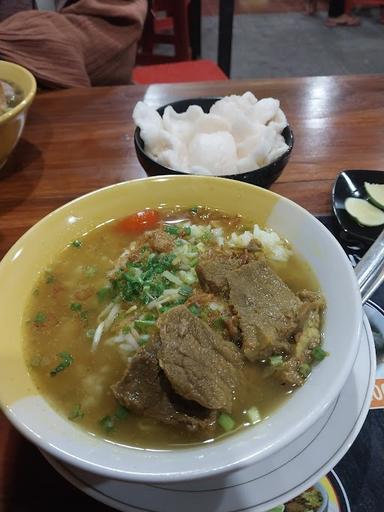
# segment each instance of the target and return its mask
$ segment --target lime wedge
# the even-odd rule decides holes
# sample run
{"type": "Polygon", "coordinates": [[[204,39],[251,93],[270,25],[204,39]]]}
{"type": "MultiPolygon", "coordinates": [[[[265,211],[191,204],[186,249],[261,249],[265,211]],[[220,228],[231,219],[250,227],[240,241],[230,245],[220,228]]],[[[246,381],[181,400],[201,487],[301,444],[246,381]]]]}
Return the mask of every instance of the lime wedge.
{"type": "Polygon", "coordinates": [[[384,185],[382,184],[376,184],[365,182],[364,185],[365,188],[370,200],[377,206],[381,208],[384,208],[384,185]]]}
{"type": "Polygon", "coordinates": [[[384,211],[383,211],[369,203],[368,201],[362,199],[356,198],[348,198],[345,202],[345,208],[348,213],[360,224],[364,226],[371,226],[369,227],[378,226],[384,224],[384,211]]]}

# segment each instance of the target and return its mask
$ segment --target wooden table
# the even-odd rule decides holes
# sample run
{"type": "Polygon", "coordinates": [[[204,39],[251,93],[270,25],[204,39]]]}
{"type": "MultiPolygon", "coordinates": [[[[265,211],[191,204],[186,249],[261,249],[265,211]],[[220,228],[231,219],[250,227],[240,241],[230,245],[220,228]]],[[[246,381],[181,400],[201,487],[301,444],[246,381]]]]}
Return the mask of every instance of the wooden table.
{"type": "MultiPolygon", "coordinates": [[[[352,76],[249,81],[236,81],[184,84],[77,89],[46,93],[37,97],[31,109],[27,125],[22,139],[5,168],[0,172],[0,258],[26,230],[45,215],[75,197],[109,184],[145,176],[136,159],[132,137],[134,129],[131,118],[133,108],[136,102],[142,99],[156,106],[181,98],[238,94],[250,90],[258,97],[272,96],[280,99],[295,134],[295,147],[287,169],[271,189],[294,200],[315,214],[329,214],[332,185],[337,174],[342,169],[354,168],[379,169],[384,167],[384,76],[352,76]]],[[[52,470],[34,447],[20,437],[0,412],[0,508],[1,512],[67,510],[69,506],[99,511],[107,509],[74,489],[52,470]]]]}

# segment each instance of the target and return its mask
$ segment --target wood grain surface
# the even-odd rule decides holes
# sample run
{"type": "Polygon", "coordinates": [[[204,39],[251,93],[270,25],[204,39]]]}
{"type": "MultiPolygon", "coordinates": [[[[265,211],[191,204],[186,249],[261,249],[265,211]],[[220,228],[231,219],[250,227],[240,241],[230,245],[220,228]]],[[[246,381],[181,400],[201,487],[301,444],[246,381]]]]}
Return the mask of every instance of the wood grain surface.
{"type": "MultiPolygon", "coordinates": [[[[214,82],[202,83],[74,89],[40,94],[31,108],[25,130],[21,140],[5,167],[0,172],[0,258],[25,231],[49,212],[80,195],[104,186],[146,175],[136,159],[133,140],[132,110],[137,101],[143,99],[156,107],[178,99],[202,96],[218,96],[242,93],[250,89],[259,98],[270,96],[279,98],[295,134],[295,146],[289,163],[279,180],[272,186],[273,190],[294,200],[315,214],[326,214],[330,212],[332,187],[336,176],[342,169],[384,169],[384,76],[350,76],[214,82]]],[[[74,489],[53,471],[36,449],[19,436],[0,412],[0,510],[5,512],[63,510],[71,506],[97,511],[107,509],[74,489]]]]}

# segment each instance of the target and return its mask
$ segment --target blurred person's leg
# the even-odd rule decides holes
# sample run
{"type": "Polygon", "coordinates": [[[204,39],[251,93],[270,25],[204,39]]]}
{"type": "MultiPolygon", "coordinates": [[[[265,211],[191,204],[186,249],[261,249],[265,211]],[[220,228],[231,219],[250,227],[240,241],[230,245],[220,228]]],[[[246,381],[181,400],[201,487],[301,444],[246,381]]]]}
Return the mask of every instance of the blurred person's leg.
{"type": "Polygon", "coordinates": [[[20,64],[30,70],[36,77],[40,85],[51,87],[61,87],[124,84],[131,83],[131,72],[135,62],[137,43],[140,37],[147,10],[147,0],[72,0],[68,0],[59,12],[28,10],[16,13],[0,23],[0,58],[20,64]]]}
{"type": "Polygon", "coordinates": [[[343,26],[357,26],[361,23],[358,18],[347,13],[345,13],[345,0],[330,0],[329,3],[328,17],[326,21],[326,25],[330,27],[343,26]]]}

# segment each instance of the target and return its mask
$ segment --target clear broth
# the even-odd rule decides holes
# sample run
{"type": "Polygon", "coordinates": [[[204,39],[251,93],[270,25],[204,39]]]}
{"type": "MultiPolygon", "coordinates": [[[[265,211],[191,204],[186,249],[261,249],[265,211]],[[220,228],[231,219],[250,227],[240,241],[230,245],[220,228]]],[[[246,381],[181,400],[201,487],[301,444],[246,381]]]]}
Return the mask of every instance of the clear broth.
{"type": "MultiPolygon", "coordinates": [[[[25,357],[33,379],[39,391],[60,413],[91,433],[130,446],[158,449],[166,449],[216,440],[226,435],[219,425],[214,436],[187,432],[181,428],[171,427],[152,420],[129,413],[116,421],[115,429],[106,435],[99,421],[107,415],[114,415],[118,405],[109,387],[120,379],[127,365],[116,347],[100,343],[96,352],[92,353],[90,349],[92,340],[88,331],[97,324],[97,317],[105,305],[100,305],[96,292],[105,285],[106,275],[122,252],[135,237],[123,234],[116,229],[116,222],[104,224],[83,236],[80,247],[68,246],[40,276],[25,312],[25,341],[24,345],[25,357]],[[58,363],[57,355],[62,352],[70,353],[74,359],[73,364],[53,378],[49,373],[58,363]],[[70,310],[71,303],[82,303],[82,312],[70,310]],[[40,325],[33,320],[40,314],[44,314],[44,322],[40,325]]],[[[245,375],[245,384],[235,397],[232,415],[239,430],[250,425],[246,412],[252,405],[257,407],[263,420],[290,396],[290,391],[276,381],[262,365],[246,362],[245,375]]],[[[287,263],[276,263],[271,265],[294,292],[306,288],[318,292],[319,285],[309,265],[294,253],[287,263]]],[[[221,220],[227,231],[232,232],[240,226],[253,224],[238,218],[229,218],[220,213],[208,211],[193,222],[203,224],[212,219],[221,220]]],[[[165,220],[185,220],[186,216],[183,212],[164,212],[165,220]]]]}

